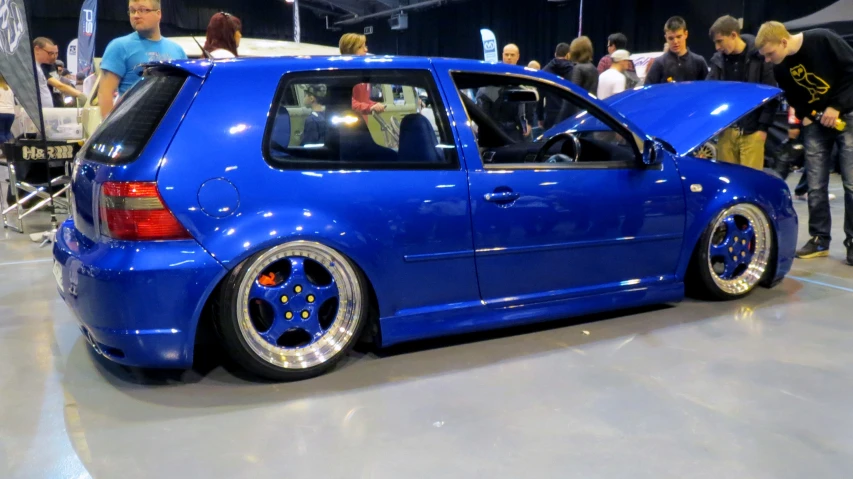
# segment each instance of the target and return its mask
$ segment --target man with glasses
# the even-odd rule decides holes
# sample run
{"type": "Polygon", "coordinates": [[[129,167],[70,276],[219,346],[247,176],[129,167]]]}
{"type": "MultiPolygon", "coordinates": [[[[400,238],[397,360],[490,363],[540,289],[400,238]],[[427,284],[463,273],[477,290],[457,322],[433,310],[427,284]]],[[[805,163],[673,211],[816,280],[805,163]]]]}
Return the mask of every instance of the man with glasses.
{"type": "Polygon", "coordinates": [[[54,72],[54,65],[57,60],[59,52],[58,48],[51,39],[43,37],[39,37],[33,40],[33,49],[35,58],[38,65],[37,71],[39,88],[42,104],[42,108],[48,108],[61,105],[55,105],[53,97],[50,91],[50,86],[63,94],[75,97],[83,96],[83,93],[68,85],[61,82],[58,77],[50,76],[45,72],[54,72]]]}
{"type": "Polygon", "coordinates": [[[627,50],[628,39],[623,33],[615,33],[608,36],[607,48],[608,54],[601,58],[597,68],[599,75],[610,69],[613,63],[611,55],[618,50],[627,50]]]}
{"type": "Polygon", "coordinates": [[[106,117],[112,110],[114,106],[115,93],[123,94],[141,79],[135,68],[144,63],[186,59],[186,54],[178,44],[161,36],[160,25],[162,16],[160,0],[130,0],[128,11],[131,24],[135,31],[129,35],[115,39],[108,44],[101,63],[102,75],[98,95],[102,117],[106,117]]]}

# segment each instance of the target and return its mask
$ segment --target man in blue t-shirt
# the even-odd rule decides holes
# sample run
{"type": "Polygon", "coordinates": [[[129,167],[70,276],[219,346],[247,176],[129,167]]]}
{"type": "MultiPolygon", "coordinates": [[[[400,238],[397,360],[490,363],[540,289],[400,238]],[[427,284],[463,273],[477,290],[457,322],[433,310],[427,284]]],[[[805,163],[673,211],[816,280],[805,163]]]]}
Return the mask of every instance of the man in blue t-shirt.
{"type": "Polygon", "coordinates": [[[162,17],[160,0],[130,0],[128,12],[134,33],[113,40],[108,45],[102,59],[101,66],[103,73],[98,93],[102,117],[105,118],[113,109],[115,92],[123,94],[142,78],[134,70],[140,64],[154,62],[187,59],[186,53],[178,44],[162,37],[160,31],[160,22],[162,17]]]}

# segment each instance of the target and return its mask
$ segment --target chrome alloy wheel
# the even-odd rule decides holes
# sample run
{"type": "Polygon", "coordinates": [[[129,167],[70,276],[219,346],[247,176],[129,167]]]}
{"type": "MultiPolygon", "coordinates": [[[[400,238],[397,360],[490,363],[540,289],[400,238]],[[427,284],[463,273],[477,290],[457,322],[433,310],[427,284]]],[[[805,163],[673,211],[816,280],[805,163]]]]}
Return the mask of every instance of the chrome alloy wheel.
{"type": "Polygon", "coordinates": [[[713,160],[717,159],[717,150],[716,146],[712,141],[708,141],[696,150],[695,156],[699,158],[713,160]]]}
{"type": "Polygon", "coordinates": [[[297,241],[272,248],[254,261],[240,283],[237,296],[238,324],[241,335],[253,352],[260,358],[279,368],[294,370],[307,369],[327,362],[354,341],[363,320],[363,305],[358,304],[364,296],[359,274],[347,259],[332,249],[318,243],[297,241]]]}
{"type": "Polygon", "coordinates": [[[756,206],[749,204],[738,204],[722,212],[715,221],[709,242],[708,267],[714,282],[723,292],[732,295],[740,295],[750,291],[761,281],[768,267],[771,255],[773,238],[770,224],[765,214],[756,206]]]}

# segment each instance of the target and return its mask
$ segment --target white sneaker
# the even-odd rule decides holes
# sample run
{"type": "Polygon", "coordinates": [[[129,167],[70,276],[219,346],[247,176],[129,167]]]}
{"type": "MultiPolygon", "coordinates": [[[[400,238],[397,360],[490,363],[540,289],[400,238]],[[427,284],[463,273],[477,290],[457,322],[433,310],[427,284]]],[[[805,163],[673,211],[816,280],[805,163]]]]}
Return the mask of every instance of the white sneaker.
{"type": "MultiPolygon", "coordinates": [[[[807,201],[808,197],[808,193],[803,195],[795,195],[794,198],[795,199],[799,201],[807,201]]],[[[838,197],[834,194],[829,192],[828,196],[828,200],[831,201],[835,200],[838,197]]]]}

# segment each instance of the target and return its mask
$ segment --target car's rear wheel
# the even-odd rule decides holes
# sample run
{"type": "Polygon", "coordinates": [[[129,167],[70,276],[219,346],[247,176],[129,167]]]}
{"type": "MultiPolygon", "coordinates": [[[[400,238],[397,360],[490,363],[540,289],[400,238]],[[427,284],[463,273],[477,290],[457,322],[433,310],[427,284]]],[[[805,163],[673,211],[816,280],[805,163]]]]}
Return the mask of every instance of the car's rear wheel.
{"type": "Polygon", "coordinates": [[[280,245],[252,256],[235,268],[224,284],[218,317],[219,327],[226,349],[236,362],[253,374],[270,379],[281,381],[305,379],[325,373],[344,357],[357,340],[367,320],[368,302],[366,282],[357,267],[348,259],[337,251],[319,243],[297,241],[280,245]]]}
{"type": "Polygon", "coordinates": [[[765,213],[755,205],[743,203],[732,206],[721,212],[710,224],[705,231],[694,259],[693,270],[698,277],[701,293],[714,299],[726,300],[740,298],[751,292],[764,278],[768,272],[773,250],[773,234],[771,224],[765,213]]]}

